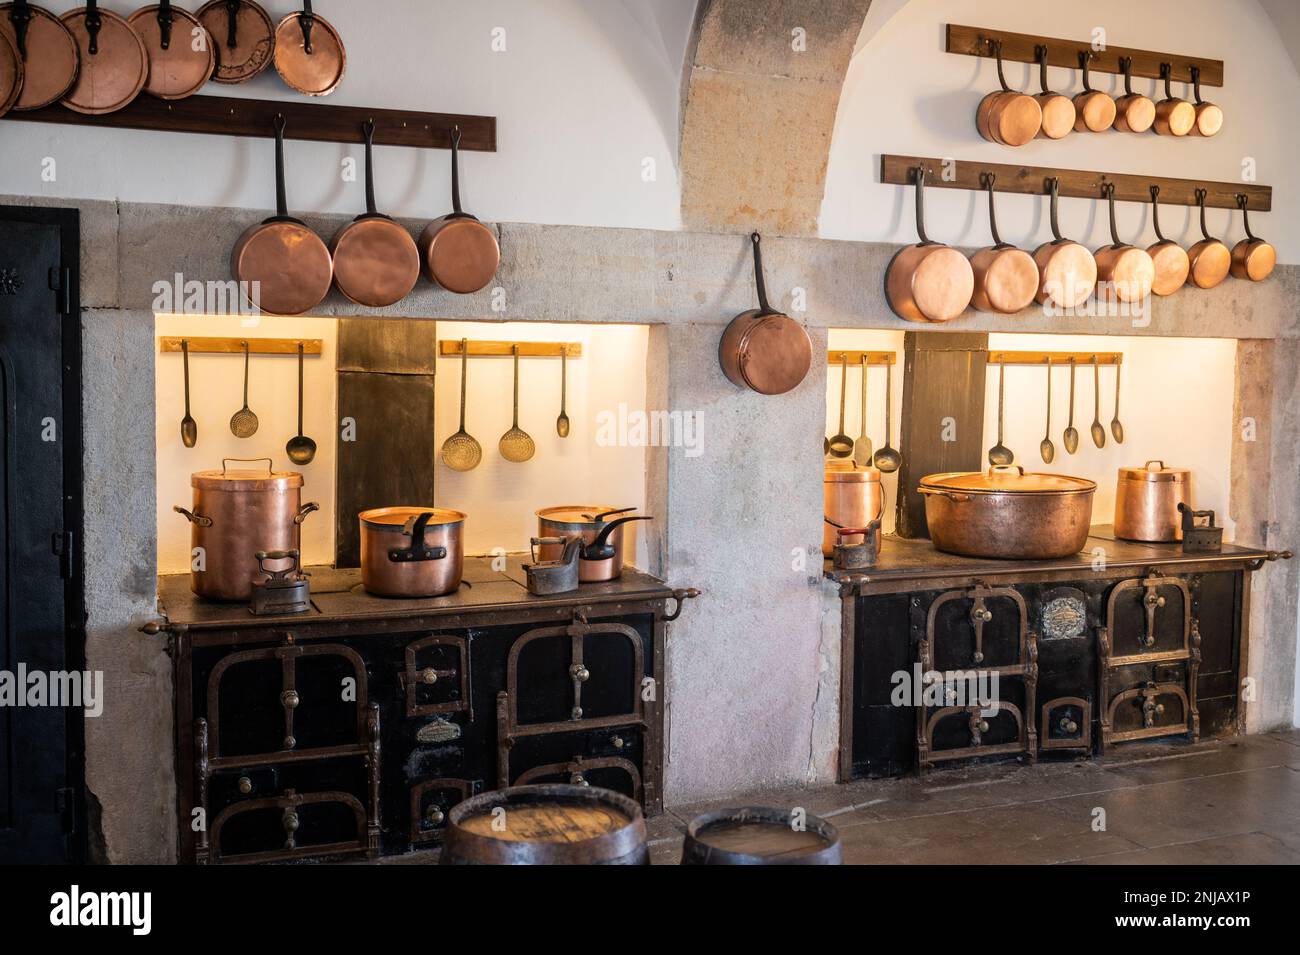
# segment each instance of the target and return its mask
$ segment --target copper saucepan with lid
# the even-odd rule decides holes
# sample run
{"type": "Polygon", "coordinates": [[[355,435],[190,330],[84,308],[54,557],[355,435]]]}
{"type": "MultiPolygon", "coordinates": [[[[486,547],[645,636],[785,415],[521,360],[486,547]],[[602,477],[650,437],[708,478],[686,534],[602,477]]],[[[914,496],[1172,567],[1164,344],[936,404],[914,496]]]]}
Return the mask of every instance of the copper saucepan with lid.
{"type": "Polygon", "coordinates": [[[902,319],[921,323],[946,322],[960,315],[970,303],[974,288],[974,275],[970,261],[959,251],[927,238],[924,226],[924,188],[926,175],[924,166],[916,166],[911,170],[916,192],[915,217],[919,243],[902,248],[890,261],[885,274],[885,296],[892,310],[902,319]]]}
{"type": "Polygon", "coordinates": [[[1056,177],[1048,177],[1046,184],[1050,197],[1050,227],[1055,239],[1039,246],[1032,254],[1039,271],[1039,283],[1035,300],[1041,304],[1049,304],[1060,309],[1076,308],[1084,303],[1094,292],[1097,274],[1097,264],[1091,252],[1082,244],[1063,237],[1059,228],[1058,216],[1059,182],[1056,177]]]}
{"type": "Polygon", "coordinates": [[[1130,57],[1120,57],[1120,64],[1124,76],[1125,94],[1116,100],[1116,113],[1113,125],[1114,129],[1124,132],[1142,133],[1150,129],[1155,119],[1156,109],[1154,102],[1147,96],[1133,91],[1131,85],[1131,73],[1132,61],[1130,57]]]}
{"type": "Polygon", "coordinates": [[[982,137],[994,143],[1016,147],[1024,145],[1037,136],[1042,126],[1042,111],[1038,100],[1034,97],[1010,88],[1005,79],[1002,60],[1002,45],[1000,40],[988,40],[989,44],[997,60],[997,74],[1001,89],[985,96],[977,107],[976,122],[977,129],[982,137]]]}
{"type": "Polygon", "coordinates": [[[10,41],[21,62],[17,97],[11,107],[18,111],[39,109],[59,101],[72,87],[79,73],[80,57],[77,42],[59,17],[43,8],[32,5],[25,0],[0,5],[0,34],[10,41]]]}
{"type": "Polygon", "coordinates": [[[563,555],[563,539],[577,537],[583,541],[583,553],[579,565],[579,580],[584,583],[609,581],[621,577],[626,555],[633,549],[625,546],[624,525],[629,522],[653,519],[648,515],[630,515],[635,507],[614,508],[595,505],[564,505],[544,508],[537,511],[538,537],[545,540],[536,547],[536,561],[559,560],[563,555]],[[604,550],[599,554],[587,550],[599,541],[604,550]]]}
{"type": "Polygon", "coordinates": [[[275,27],[270,17],[260,5],[252,0],[211,0],[198,10],[197,17],[213,38],[217,66],[211,78],[218,83],[235,84],[245,82],[265,70],[272,62],[275,43],[275,27]]]}
{"type": "Polygon", "coordinates": [[[1189,504],[1192,496],[1190,471],[1185,468],[1167,467],[1162,460],[1150,460],[1141,467],[1124,467],[1119,469],[1115,504],[1114,527],[1116,536],[1125,539],[1150,542],[1168,542],[1182,539],[1181,519],[1178,507],[1179,503],[1189,504]]]}
{"type": "Polygon", "coordinates": [[[395,506],[367,510],[359,513],[362,581],[365,591],[376,596],[422,598],[445,595],[459,589],[463,574],[463,531],[466,514],[441,507],[395,506]]]}
{"type": "Polygon", "coordinates": [[[311,0],[303,0],[303,11],[286,15],[276,26],[273,57],[276,68],[284,82],[293,89],[308,96],[323,96],[332,93],[342,80],[346,67],[346,53],[340,36],[335,28],[324,18],[313,12],[311,0]]]}
{"type": "Polygon", "coordinates": [[[1048,49],[1046,45],[1039,45],[1034,48],[1040,70],[1040,82],[1041,92],[1033,97],[1039,104],[1041,115],[1041,127],[1036,136],[1055,140],[1063,138],[1073,130],[1076,117],[1075,107],[1071,98],[1049,89],[1047,79],[1047,61],[1048,49]]]}
{"type": "Polygon", "coordinates": [[[426,277],[439,287],[458,294],[467,294],[479,291],[491,282],[500,264],[500,250],[497,238],[493,230],[472,215],[462,210],[459,188],[459,146],[462,133],[457,125],[451,132],[451,187],[453,211],[429,223],[422,232],[418,245],[426,277]]]}
{"type": "Polygon", "coordinates": [[[1090,50],[1081,50],[1078,55],[1082,76],[1083,90],[1072,98],[1076,110],[1075,131],[1082,132],[1100,132],[1111,128],[1114,123],[1117,110],[1115,101],[1109,94],[1090,88],[1089,65],[1094,53],[1090,50]]]}
{"type": "Polygon", "coordinates": [[[995,173],[982,173],[981,179],[988,193],[990,230],[995,244],[981,249],[970,257],[974,280],[971,305],[979,311],[1011,314],[1026,308],[1034,299],[1038,289],[1039,277],[1037,264],[1029,253],[1003,241],[997,230],[994,201],[995,173]]]}
{"type": "Polygon", "coordinates": [[[1154,276],[1151,287],[1151,293],[1164,296],[1174,293],[1185,284],[1190,268],[1190,262],[1187,252],[1178,243],[1164,237],[1160,228],[1158,216],[1158,199],[1161,188],[1153,183],[1150,187],[1152,202],[1152,224],[1158,241],[1147,249],[1154,266],[1154,276]]]}
{"type": "Polygon", "coordinates": [[[178,100],[194,95],[211,77],[216,65],[215,42],[195,15],[172,5],[169,0],[162,0],[158,4],[141,8],[128,17],[128,22],[144,44],[148,58],[148,77],[143,91],[164,100],[178,100]]]}
{"type": "Polygon", "coordinates": [[[1171,87],[1172,64],[1162,63],[1160,69],[1165,88],[1165,97],[1156,104],[1156,112],[1154,127],[1156,134],[1178,137],[1186,136],[1192,129],[1196,120],[1196,111],[1191,103],[1172,94],[1171,87]]]}
{"type": "Polygon", "coordinates": [[[836,543],[855,545],[864,542],[861,535],[840,535],[839,530],[845,528],[861,528],[881,519],[883,511],[883,494],[880,469],[872,466],[861,468],[846,460],[827,461],[824,473],[824,514],[822,551],[824,557],[831,557],[836,543]]]}
{"type": "Polygon", "coordinates": [[[1200,210],[1200,222],[1203,239],[1198,241],[1188,250],[1189,262],[1188,283],[1202,289],[1214,288],[1224,280],[1229,273],[1232,256],[1226,245],[1220,240],[1209,235],[1207,226],[1205,201],[1207,196],[1207,190],[1199,188],[1194,191],[1200,210]]]}
{"type": "Polygon", "coordinates": [[[1248,196],[1243,193],[1236,196],[1237,203],[1242,212],[1244,229],[1247,237],[1236,244],[1232,249],[1230,271],[1234,277],[1254,281],[1261,281],[1270,275],[1276,265],[1276,251],[1270,243],[1256,237],[1250,230],[1248,218],[1248,196]]]}
{"type": "Polygon", "coordinates": [[[76,80],[61,101],[67,108],[80,113],[95,115],[115,112],[130,104],[145,86],[149,69],[148,56],[144,43],[125,19],[115,13],[99,9],[97,0],[87,0],[86,6],[63,15],[62,20],[75,40],[79,49],[80,65],[76,80]]]}
{"type": "Polygon", "coordinates": [[[1114,183],[1103,183],[1103,194],[1108,201],[1109,221],[1112,243],[1098,249],[1095,254],[1097,269],[1097,296],[1100,301],[1109,300],[1129,303],[1142,301],[1149,295],[1155,274],[1154,263],[1149,253],[1144,249],[1122,242],[1118,237],[1115,212],[1114,183]]]}
{"type": "Polygon", "coordinates": [[[742,312],[729,323],[719,342],[719,361],[725,375],[732,383],[765,395],[783,394],[798,386],[806,376],[813,360],[811,342],[805,328],[796,320],[770,306],[767,297],[760,247],[761,237],[757,231],[750,235],[752,249],[755,281],[759,307],[742,312]]]}

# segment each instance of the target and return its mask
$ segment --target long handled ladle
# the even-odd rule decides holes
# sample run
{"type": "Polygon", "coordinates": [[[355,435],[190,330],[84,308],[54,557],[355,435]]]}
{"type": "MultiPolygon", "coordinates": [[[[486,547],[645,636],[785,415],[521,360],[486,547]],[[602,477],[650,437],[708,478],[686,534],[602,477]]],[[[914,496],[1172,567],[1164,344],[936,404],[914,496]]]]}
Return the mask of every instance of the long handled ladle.
{"type": "Polygon", "coordinates": [[[1004,385],[1005,363],[1000,361],[999,366],[998,442],[988,451],[988,462],[994,466],[1006,466],[1012,464],[1014,459],[1014,453],[1003,444],[1004,400],[1004,385]]]}
{"type": "Polygon", "coordinates": [[[1123,443],[1124,437],[1124,431],[1123,426],[1118,416],[1118,412],[1120,400],[1120,381],[1121,365],[1116,363],[1116,377],[1115,406],[1114,415],[1110,424],[1111,433],[1117,443],[1123,443]]]}
{"type": "Polygon", "coordinates": [[[1055,449],[1050,437],[1051,419],[1051,401],[1052,397],[1051,386],[1051,358],[1045,358],[1047,370],[1046,411],[1046,424],[1044,437],[1040,444],[1040,454],[1044,463],[1053,463],[1055,449]]]}
{"type": "Polygon", "coordinates": [[[286,449],[286,454],[294,464],[303,465],[309,464],[313,460],[317,450],[317,446],[314,440],[303,434],[303,390],[304,368],[304,344],[300,341],[297,346],[298,354],[298,433],[287,442],[286,449]]]}
{"type": "Polygon", "coordinates": [[[1094,421],[1090,428],[1092,438],[1097,448],[1103,448],[1106,440],[1106,431],[1100,421],[1100,384],[1098,356],[1092,355],[1092,362],[1094,369],[1094,384],[1095,406],[1094,421]]]}
{"type": "Polygon", "coordinates": [[[1079,441],[1079,434],[1074,425],[1075,387],[1075,377],[1076,367],[1075,360],[1072,356],[1069,360],[1070,368],[1069,413],[1068,426],[1063,435],[1063,442],[1067,453],[1072,454],[1076,453],[1079,441]]]}
{"type": "Polygon", "coordinates": [[[854,442],[845,432],[845,410],[847,383],[847,356],[841,353],[841,367],[842,371],[839,428],[838,432],[829,439],[829,452],[833,458],[846,458],[853,454],[854,442]]]}

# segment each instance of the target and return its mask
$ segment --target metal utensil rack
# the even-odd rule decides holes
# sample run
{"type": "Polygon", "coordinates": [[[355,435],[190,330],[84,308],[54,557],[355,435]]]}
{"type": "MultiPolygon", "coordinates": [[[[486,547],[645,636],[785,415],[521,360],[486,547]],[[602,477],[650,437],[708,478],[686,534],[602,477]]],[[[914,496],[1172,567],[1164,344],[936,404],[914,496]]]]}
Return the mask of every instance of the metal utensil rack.
{"type": "MultiPolygon", "coordinates": [[[[578,342],[496,341],[467,341],[467,357],[496,357],[511,358],[517,346],[519,357],[564,357],[569,359],[582,357],[584,347],[578,342]]],[[[460,356],[462,352],[462,339],[439,340],[438,355],[443,356],[460,356]]]]}
{"type": "Polygon", "coordinates": [[[987,364],[992,365],[1018,365],[1042,367],[1047,364],[1067,366],[1072,363],[1078,366],[1091,365],[1095,359],[1099,366],[1118,366],[1123,364],[1123,353],[1107,352],[1023,351],[1000,351],[990,350],[987,354],[987,364]]]}
{"type": "Polygon", "coordinates": [[[879,366],[884,365],[895,365],[897,361],[895,353],[891,351],[873,351],[829,349],[827,357],[828,366],[838,366],[843,362],[851,366],[859,366],[863,364],[879,366]]]}
{"type": "Polygon", "coordinates": [[[191,354],[222,354],[243,355],[246,342],[250,354],[273,355],[298,355],[298,345],[303,345],[303,356],[320,357],[323,351],[323,342],[319,339],[296,339],[242,338],[165,336],[159,338],[159,353],[181,353],[183,341],[191,354]]]}

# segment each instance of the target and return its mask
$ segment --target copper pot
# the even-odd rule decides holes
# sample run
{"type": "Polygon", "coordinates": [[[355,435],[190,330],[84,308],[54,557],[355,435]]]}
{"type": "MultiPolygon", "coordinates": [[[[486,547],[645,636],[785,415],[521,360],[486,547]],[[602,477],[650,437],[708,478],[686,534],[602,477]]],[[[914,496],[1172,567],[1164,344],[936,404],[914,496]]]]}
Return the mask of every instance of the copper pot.
{"type": "Polygon", "coordinates": [[[1091,522],[1092,502],[1097,484],[1089,479],[1042,473],[1025,473],[1023,467],[1013,466],[991,467],[988,472],[934,474],[922,478],[918,490],[924,496],[927,526],[934,546],[939,550],[967,556],[1007,559],[1052,559],[1074,555],[1085,547],[1091,522]]]}
{"type": "Polygon", "coordinates": [[[1168,542],[1182,539],[1181,520],[1178,503],[1188,504],[1192,498],[1190,471],[1184,468],[1169,468],[1161,461],[1153,460],[1140,467],[1119,468],[1115,504],[1114,527],[1116,536],[1124,539],[1149,542],[1168,542]]]}
{"type": "Polygon", "coordinates": [[[374,122],[370,120],[364,124],[366,212],[341,228],[330,241],[329,248],[333,261],[333,276],[336,286],[349,300],[364,306],[385,307],[401,301],[413,288],[420,274],[420,256],[414,240],[404,227],[388,216],[378,213],[376,209],[372,165],[374,122]]]}
{"type": "Polygon", "coordinates": [[[1178,137],[1186,136],[1192,129],[1196,120],[1196,110],[1190,102],[1174,96],[1170,90],[1172,68],[1170,63],[1161,63],[1161,73],[1165,86],[1165,97],[1156,104],[1156,113],[1154,128],[1157,134],[1178,137]]]}
{"type": "Polygon", "coordinates": [[[451,292],[469,294],[486,287],[495,275],[500,263],[499,243],[493,230],[471,215],[462,211],[459,191],[458,152],[461,135],[458,125],[451,132],[452,158],[452,212],[430,222],[421,234],[418,245],[425,274],[431,282],[451,292]]]}
{"type": "Polygon", "coordinates": [[[1055,140],[1063,138],[1073,130],[1076,118],[1075,106],[1071,98],[1050,90],[1047,81],[1047,46],[1041,44],[1035,48],[1036,56],[1040,66],[1040,82],[1041,92],[1033,97],[1039,104],[1042,120],[1036,137],[1055,140]]]}
{"type": "Polygon", "coordinates": [[[1190,270],[1190,261],[1187,252],[1177,243],[1164,237],[1159,226],[1158,215],[1158,197],[1161,188],[1157,185],[1152,185],[1150,189],[1152,200],[1152,222],[1158,241],[1147,249],[1154,266],[1154,276],[1151,287],[1152,294],[1163,296],[1172,294],[1185,284],[1190,270]]]}
{"type": "Polygon", "coordinates": [[[1079,59],[1082,76],[1083,90],[1072,98],[1076,110],[1075,131],[1082,132],[1088,131],[1099,132],[1109,129],[1113,126],[1117,112],[1115,100],[1108,94],[1091,88],[1089,78],[1089,64],[1093,55],[1092,51],[1080,51],[1079,59]]]}
{"type": "Polygon", "coordinates": [[[0,5],[0,34],[11,42],[23,64],[20,87],[12,108],[19,111],[39,109],[59,101],[73,86],[79,72],[80,56],[76,40],[58,17],[44,9],[21,1],[0,5]]]}
{"type": "Polygon", "coordinates": [[[1095,256],[1097,267],[1097,296],[1099,300],[1117,300],[1123,302],[1140,302],[1149,295],[1155,274],[1154,262],[1146,250],[1121,242],[1117,233],[1114,198],[1114,183],[1105,183],[1102,190],[1108,201],[1110,227],[1112,243],[1097,250],[1095,256]]]}
{"type": "Polygon", "coordinates": [[[149,66],[144,92],[164,100],[179,100],[194,94],[210,79],[216,64],[215,43],[195,15],[171,5],[170,0],[164,0],[159,4],[139,9],[128,18],[128,22],[144,44],[147,53],[149,66]],[[201,37],[203,41],[196,50],[195,40],[201,37]]]}
{"type": "Polygon", "coordinates": [[[1062,237],[1059,227],[1057,210],[1059,195],[1059,182],[1054,176],[1045,180],[1050,194],[1050,224],[1054,239],[1039,246],[1032,255],[1038,269],[1038,288],[1034,299],[1040,304],[1049,304],[1060,309],[1076,308],[1084,303],[1093,293],[1096,284],[1097,266],[1092,253],[1080,243],[1062,237]]]}
{"type": "Polygon", "coordinates": [[[1154,102],[1147,96],[1133,91],[1131,87],[1131,57],[1120,57],[1120,63],[1124,76],[1125,94],[1115,101],[1116,113],[1112,128],[1124,132],[1143,133],[1152,127],[1155,118],[1156,110],[1154,102]]]}
{"type": "Polygon", "coordinates": [[[597,505],[565,505],[544,508],[535,512],[538,519],[538,537],[552,539],[538,545],[535,559],[542,561],[560,560],[565,546],[557,540],[565,538],[580,537],[583,543],[583,553],[579,562],[579,580],[584,583],[609,581],[620,577],[624,566],[625,554],[623,530],[625,522],[636,520],[651,520],[648,515],[628,516],[635,507],[613,508],[597,505]],[[588,545],[596,544],[598,540],[607,549],[600,555],[588,550],[588,545]]]}
{"type": "Polygon", "coordinates": [[[1197,242],[1188,250],[1189,262],[1188,283],[1203,289],[1214,288],[1227,277],[1231,263],[1231,255],[1225,243],[1208,235],[1205,206],[1206,190],[1198,188],[1195,192],[1200,210],[1200,221],[1203,239],[1197,242]]]}
{"type": "Polygon", "coordinates": [[[320,506],[313,502],[300,505],[300,490],[304,484],[301,472],[273,471],[271,459],[249,459],[223,458],[222,469],[196,472],[190,477],[193,490],[192,511],[176,505],[173,509],[190,520],[192,548],[199,549],[193,556],[191,587],[196,595],[217,601],[248,601],[255,583],[268,579],[256,556],[260,552],[300,550],[300,523],[320,506]],[[226,468],[229,462],[247,463],[266,460],[267,470],[226,468]]]}
{"type": "Polygon", "coordinates": [[[1188,135],[1207,137],[1215,136],[1220,130],[1223,122],[1223,110],[1213,103],[1203,100],[1200,91],[1200,70],[1199,66],[1194,65],[1190,68],[1193,82],[1195,101],[1194,105],[1195,113],[1195,119],[1188,135]]]}
{"type": "Polygon", "coordinates": [[[99,9],[97,0],[88,0],[85,7],[65,13],[61,19],[77,43],[80,59],[80,65],[76,80],[61,101],[64,106],[79,113],[95,115],[115,112],[130,104],[144,87],[148,76],[148,55],[143,42],[125,19],[115,13],[99,9]]]}
{"type": "Polygon", "coordinates": [[[392,597],[424,598],[444,595],[459,589],[463,573],[463,531],[466,515],[458,511],[433,507],[395,506],[367,510],[359,513],[362,584],[365,590],[372,595],[392,597]]]}
{"type": "Polygon", "coordinates": [[[916,227],[920,243],[902,248],[889,263],[885,277],[885,294],[891,309],[901,318],[918,323],[946,322],[960,315],[970,303],[974,288],[974,274],[970,261],[959,251],[927,238],[924,228],[924,210],[923,206],[925,171],[924,166],[916,166],[912,172],[916,190],[916,227]]]}
{"type": "Polygon", "coordinates": [[[1033,301],[1039,285],[1038,265],[1030,254],[1001,240],[996,224],[993,189],[996,175],[984,172],[980,177],[988,192],[990,230],[995,244],[981,249],[970,257],[974,281],[971,305],[979,311],[1012,314],[1025,308],[1033,301]]]}
{"type": "Polygon", "coordinates": [[[1273,246],[1267,242],[1254,236],[1249,227],[1247,206],[1249,197],[1244,194],[1237,194],[1237,201],[1243,215],[1243,224],[1247,237],[1236,244],[1232,249],[1230,271],[1234,277],[1254,281],[1261,281],[1270,275],[1276,263],[1276,252],[1273,246]]]}
{"type": "Polygon", "coordinates": [[[310,310],[323,300],[331,285],[333,273],[331,252],[316,233],[299,220],[288,215],[284,173],[283,142],[286,123],[283,115],[277,115],[275,122],[276,146],[277,214],[246,230],[237,241],[231,256],[231,273],[241,284],[241,292],[246,295],[256,281],[261,296],[257,303],[263,311],[278,315],[296,315],[310,310]]]}
{"type": "Polygon", "coordinates": [[[211,0],[197,11],[197,17],[213,38],[217,66],[211,78],[219,83],[234,84],[245,82],[265,70],[272,62],[275,43],[275,27],[270,17],[260,5],[252,0],[211,0]]]}
{"type": "Polygon", "coordinates": [[[836,541],[848,545],[862,544],[864,539],[861,534],[838,537],[837,528],[863,528],[882,517],[883,495],[880,471],[874,467],[857,468],[851,461],[827,461],[824,477],[824,514],[822,551],[824,557],[831,558],[836,541]]]}
{"type": "Polygon", "coordinates": [[[303,0],[303,10],[284,17],[276,27],[273,58],[276,68],[284,82],[293,89],[308,96],[323,96],[332,93],[342,80],[346,67],[346,54],[339,32],[323,17],[313,13],[311,0],[303,0]]]}
{"type": "Polygon", "coordinates": [[[992,142],[1010,146],[1021,146],[1033,139],[1040,131],[1042,124],[1042,112],[1039,102],[1033,97],[1021,92],[1010,89],[1004,78],[1001,54],[1002,50],[1001,41],[991,39],[990,44],[997,59],[997,71],[1001,90],[986,95],[977,108],[976,125],[982,137],[992,142]]]}
{"type": "Polygon", "coordinates": [[[806,377],[812,361],[812,346],[807,332],[799,322],[770,306],[767,297],[760,250],[761,236],[755,231],[751,236],[755,279],[759,308],[748,310],[735,317],[728,325],[719,342],[719,361],[725,375],[732,383],[766,395],[783,394],[797,387],[806,377]]]}

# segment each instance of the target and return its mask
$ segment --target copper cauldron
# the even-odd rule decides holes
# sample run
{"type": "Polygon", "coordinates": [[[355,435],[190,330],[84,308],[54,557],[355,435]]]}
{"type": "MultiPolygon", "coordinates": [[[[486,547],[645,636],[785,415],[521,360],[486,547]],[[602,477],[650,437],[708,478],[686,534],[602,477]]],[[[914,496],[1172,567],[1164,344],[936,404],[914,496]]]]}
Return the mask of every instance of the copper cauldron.
{"type": "Polygon", "coordinates": [[[463,531],[466,515],[458,511],[432,507],[394,506],[363,511],[359,514],[362,582],[366,592],[378,596],[418,598],[439,596],[453,592],[460,587],[463,571],[463,531]]]}

